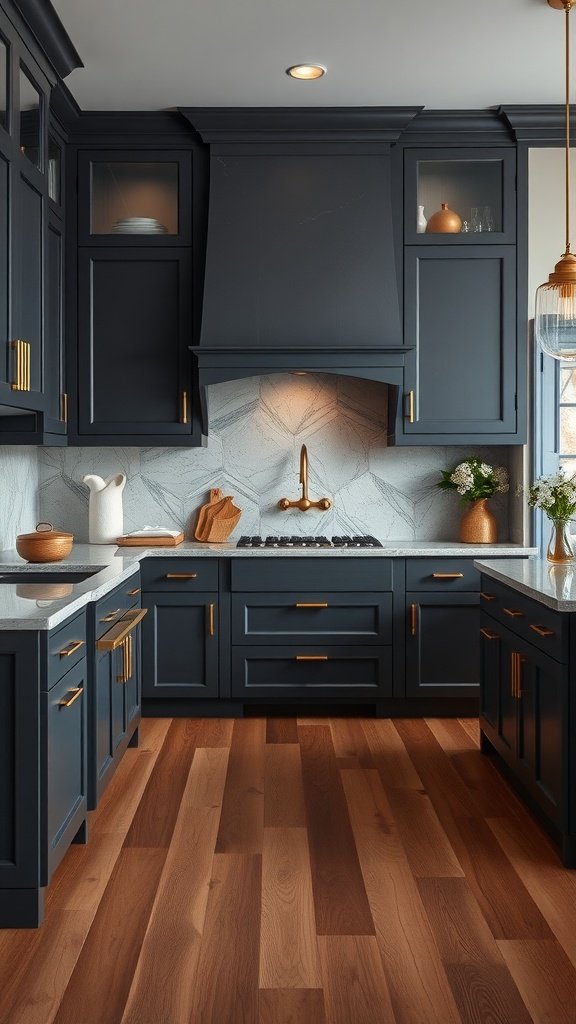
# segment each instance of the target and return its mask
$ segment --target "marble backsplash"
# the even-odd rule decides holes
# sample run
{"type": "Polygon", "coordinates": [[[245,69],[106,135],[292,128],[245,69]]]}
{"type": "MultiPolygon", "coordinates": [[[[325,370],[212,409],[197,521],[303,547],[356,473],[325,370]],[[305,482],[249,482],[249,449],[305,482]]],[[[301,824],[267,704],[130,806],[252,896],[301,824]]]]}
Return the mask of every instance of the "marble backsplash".
{"type": "MultiPolygon", "coordinates": [[[[207,500],[209,488],[219,486],[244,512],[232,540],[242,534],[308,534],[371,533],[383,539],[455,540],[462,510],[457,495],[436,489],[441,469],[451,467],[467,455],[478,454],[488,463],[508,466],[511,451],[505,447],[386,447],[387,387],[353,378],[308,373],[304,376],[277,375],[213,385],[209,390],[210,435],[205,448],[44,448],[39,451],[40,515],[84,542],[88,536],[88,490],[81,480],[87,472],[106,477],[121,470],[127,477],[124,499],[124,532],[146,525],[179,527],[192,537],[198,507],[207,500]],[[280,511],[276,504],[281,497],[297,498],[300,444],[308,445],[311,498],[330,496],[334,506],[328,511],[280,511]]],[[[514,483],[509,493],[492,502],[499,521],[499,540],[523,541],[518,529],[520,500],[514,497],[514,483]]]]}
{"type": "Polygon", "coordinates": [[[39,473],[37,448],[25,446],[0,446],[0,550],[14,547],[16,534],[33,531],[39,519],[39,473]]]}

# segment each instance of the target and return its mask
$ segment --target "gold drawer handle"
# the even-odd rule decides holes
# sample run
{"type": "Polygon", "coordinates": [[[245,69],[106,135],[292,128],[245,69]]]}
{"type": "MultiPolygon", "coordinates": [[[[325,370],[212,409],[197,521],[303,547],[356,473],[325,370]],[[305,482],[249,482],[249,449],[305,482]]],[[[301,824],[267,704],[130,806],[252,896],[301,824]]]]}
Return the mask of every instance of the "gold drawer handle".
{"type": "Polygon", "coordinates": [[[414,637],[417,635],[418,609],[418,606],[415,602],[410,605],[410,635],[414,637]]]}
{"type": "Polygon", "coordinates": [[[81,696],[84,691],[84,687],[79,687],[69,691],[67,698],[63,698],[59,703],[58,706],[62,708],[68,708],[81,696]]]}
{"type": "Polygon", "coordinates": [[[188,424],[188,391],[181,391],[181,406],[180,423],[184,425],[188,424]]]}
{"type": "Polygon", "coordinates": [[[60,421],[66,424],[68,421],[68,393],[61,393],[60,400],[60,421]]]}
{"type": "Polygon", "coordinates": [[[119,614],[124,610],[120,608],[109,613],[104,617],[99,620],[102,623],[106,623],[114,620],[118,614],[119,614]]]}
{"type": "Polygon", "coordinates": [[[545,627],[535,624],[529,624],[529,628],[539,635],[541,637],[549,637],[555,635],[555,631],[545,627]]]}
{"type": "Polygon", "coordinates": [[[484,592],[480,591],[480,597],[485,600],[488,601],[496,600],[496,595],[491,594],[484,592]]]}
{"type": "Polygon", "coordinates": [[[327,655],[297,655],[295,658],[296,661],[312,661],[325,662],[329,660],[327,655]]]}
{"type": "Polygon", "coordinates": [[[165,577],[167,579],[179,579],[183,580],[188,579],[197,579],[197,572],[193,573],[167,573],[165,577]]]}
{"type": "Polygon", "coordinates": [[[122,674],[116,677],[117,682],[124,684],[128,682],[132,676],[133,670],[133,638],[131,633],[123,638],[121,643],[122,653],[122,674]]]}
{"type": "Polygon", "coordinates": [[[295,604],[295,608],[327,608],[329,603],[325,602],[299,602],[295,604]]]}
{"type": "Polygon", "coordinates": [[[511,617],[523,617],[524,613],[520,610],[512,609],[504,607],[503,609],[504,613],[511,617]]]}
{"type": "Polygon", "coordinates": [[[465,573],[459,572],[447,573],[439,572],[435,572],[431,574],[433,579],[442,579],[449,580],[463,578],[465,573]]]}
{"type": "Polygon", "coordinates": [[[141,593],[141,588],[134,588],[132,589],[127,591],[127,595],[130,596],[134,596],[140,593],[141,593]]]}
{"type": "Polygon", "coordinates": [[[59,657],[67,657],[72,655],[75,653],[85,644],[85,640],[80,640],[69,643],[69,645],[59,652],[59,657]]]}
{"type": "Polygon", "coordinates": [[[480,630],[481,635],[485,637],[488,640],[492,640],[499,639],[498,634],[492,633],[488,629],[482,628],[480,630]]]}
{"type": "Polygon", "coordinates": [[[414,423],[415,416],[414,399],[414,391],[410,390],[407,395],[407,414],[406,412],[407,419],[410,424],[414,423]]]}
{"type": "Polygon", "coordinates": [[[147,613],[147,609],[142,609],[126,612],[103,637],[96,641],[96,648],[99,650],[115,650],[123,645],[125,639],[135,628],[142,620],[147,613]]]}
{"type": "Polygon", "coordinates": [[[215,635],[215,607],[214,603],[210,603],[207,607],[208,615],[208,633],[211,638],[215,635]]]}

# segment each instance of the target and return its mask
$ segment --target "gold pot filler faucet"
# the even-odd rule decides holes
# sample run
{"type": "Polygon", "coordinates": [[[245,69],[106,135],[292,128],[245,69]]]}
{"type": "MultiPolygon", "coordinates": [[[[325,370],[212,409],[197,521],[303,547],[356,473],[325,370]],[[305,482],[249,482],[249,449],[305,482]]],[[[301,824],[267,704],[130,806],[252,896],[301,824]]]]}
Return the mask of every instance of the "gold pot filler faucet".
{"type": "Polygon", "coordinates": [[[321,498],[316,501],[311,501],[308,496],[308,457],[306,445],[302,444],[300,455],[300,466],[299,481],[302,486],[302,496],[297,500],[291,501],[287,498],[280,499],[278,503],[278,507],[284,510],[291,508],[297,508],[302,511],[306,511],[311,508],[318,508],[324,510],[331,508],[331,500],[325,497],[321,498]]]}

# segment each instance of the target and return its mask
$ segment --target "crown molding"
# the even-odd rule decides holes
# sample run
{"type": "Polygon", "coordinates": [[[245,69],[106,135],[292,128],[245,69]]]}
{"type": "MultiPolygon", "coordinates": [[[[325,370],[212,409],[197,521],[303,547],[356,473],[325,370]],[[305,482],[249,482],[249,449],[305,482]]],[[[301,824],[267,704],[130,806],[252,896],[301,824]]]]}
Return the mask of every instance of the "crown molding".
{"type": "Polygon", "coordinates": [[[407,145],[430,145],[436,143],[442,145],[501,145],[514,142],[514,137],[507,119],[501,112],[501,107],[492,109],[466,110],[422,110],[407,126],[401,142],[407,145]]]}
{"type": "Polygon", "coordinates": [[[188,119],[205,143],[235,143],[239,142],[258,143],[306,141],[311,142],[339,141],[396,142],[415,116],[421,111],[421,107],[240,107],[230,108],[213,107],[209,108],[180,108],[182,114],[188,119]]]}
{"type": "MultiPolygon", "coordinates": [[[[547,105],[503,105],[499,109],[503,117],[508,121],[516,141],[538,144],[552,144],[564,145],[566,136],[565,125],[565,108],[563,104],[547,105]]],[[[576,112],[572,108],[570,118],[571,128],[576,129],[576,112]]]]}
{"type": "Polygon", "coordinates": [[[57,14],[49,0],[12,0],[13,5],[32,33],[59,77],[64,79],[72,70],[84,66],[80,57],[57,14]]]}

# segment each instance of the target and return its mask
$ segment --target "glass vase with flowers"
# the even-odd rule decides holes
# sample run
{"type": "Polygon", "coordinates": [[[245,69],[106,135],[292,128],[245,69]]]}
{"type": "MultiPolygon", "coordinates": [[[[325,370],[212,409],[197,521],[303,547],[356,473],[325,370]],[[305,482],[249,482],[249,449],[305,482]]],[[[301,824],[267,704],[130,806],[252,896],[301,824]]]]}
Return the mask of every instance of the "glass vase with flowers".
{"type": "Polygon", "coordinates": [[[563,469],[561,468],[556,474],[539,478],[533,482],[528,491],[528,504],[543,511],[552,523],[552,532],[546,558],[553,563],[565,563],[574,560],[574,550],[567,526],[576,513],[576,482],[574,478],[567,478],[563,469]]]}
{"type": "Polygon", "coordinates": [[[466,543],[495,543],[497,539],[497,525],[496,518],[487,505],[488,499],[498,493],[508,492],[509,484],[507,470],[503,467],[494,467],[475,457],[470,457],[457,465],[454,469],[441,471],[442,478],[438,483],[438,487],[444,490],[455,490],[460,495],[462,503],[468,506],[460,524],[459,539],[466,543]]]}

